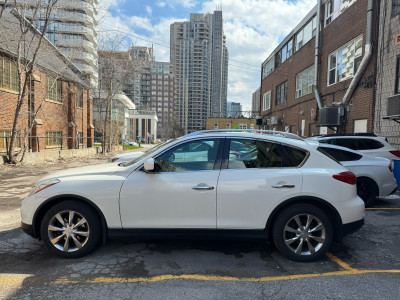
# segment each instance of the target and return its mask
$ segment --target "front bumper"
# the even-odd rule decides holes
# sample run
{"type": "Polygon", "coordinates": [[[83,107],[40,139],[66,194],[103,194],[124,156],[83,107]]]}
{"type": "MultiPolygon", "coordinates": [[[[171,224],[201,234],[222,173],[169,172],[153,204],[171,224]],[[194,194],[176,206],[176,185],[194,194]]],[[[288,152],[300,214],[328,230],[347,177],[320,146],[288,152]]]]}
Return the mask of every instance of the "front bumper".
{"type": "Polygon", "coordinates": [[[37,237],[34,232],[33,227],[33,225],[26,224],[22,222],[21,223],[21,229],[26,233],[29,235],[34,238],[38,238],[37,237]]]}

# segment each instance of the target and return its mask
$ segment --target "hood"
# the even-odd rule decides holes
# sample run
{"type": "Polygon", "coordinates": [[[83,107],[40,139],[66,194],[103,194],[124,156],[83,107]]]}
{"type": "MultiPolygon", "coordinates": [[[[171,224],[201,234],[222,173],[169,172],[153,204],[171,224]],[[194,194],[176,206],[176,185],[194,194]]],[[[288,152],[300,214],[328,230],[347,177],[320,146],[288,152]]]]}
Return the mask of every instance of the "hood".
{"type": "Polygon", "coordinates": [[[124,159],[136,158],[144,154],[144,152],[142,151],[134,151],[136,152],[131,152],[120,154],[119,154],[113,157],[123,158],[124,159]]]}
{"type": "Polygon", "coordinates": [[[42,178],[40,181],[46,180],[52,178],[57,178],[61,180],[66,177],[80,176],[95,175],[112,175],[118,171],[122,169],[123,168],[117,165],[119,164],[101,164],[99,165],[87,166],[83,167],[73,168],[58,172],[50,174],[42,178]]]}

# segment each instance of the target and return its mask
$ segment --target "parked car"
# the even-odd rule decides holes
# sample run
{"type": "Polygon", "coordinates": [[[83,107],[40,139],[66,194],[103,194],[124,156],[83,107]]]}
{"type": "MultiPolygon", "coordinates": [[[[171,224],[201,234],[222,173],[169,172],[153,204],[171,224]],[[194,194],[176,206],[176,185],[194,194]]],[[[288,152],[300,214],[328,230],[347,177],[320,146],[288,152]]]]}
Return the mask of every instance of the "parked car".
{"type": "Polygon", "coordinates": [[[42,239],[49,251],[63,258],[76,258],[87,254],[96,248],[103,239],[125,236],[148,238],[162,235],[172,237],[231,238],[271,240],[282,254],[295,261],[311,261],[320,258],[331,246],[334,240],[340,241],[342,237],[359,229],[364,224],[364,202],[357,196],[355,175],[336,161],[318,151],[316,146],[305,141],[294,134],[265,131],[261,133],[248,133],[229,130],[216,132],[196,132],[149,149],[140,157],[126,163],[100,165],[67,170],[47,176],[37,183],[28,197],[23,200],[21,208],[22,229],[33,237],[42,239]],[[206,144],[207,159],[198,159],[194,152],[206,144]],[[245,159],[229,154],[240,143],[245,159]],[[182,148],[188,151],[182,160],[176,160],[182,148]],[[246,157],[245,148],[249,153],[246,157]]]}
{"type": "Polygon", "coordinates": [[[400,160],[400,151],[388,143],[387,138],[366,133],[368,134],[333,134],[311,137],[307,139],[316,140],[321,143],[330,144],[345,147],[354,150],[358,151],[374,156],[387,158],[391,160],[400,160]]]}
{"type": "Polygon", "coordinates": [[[370,206],[374,202],[377,197],[385,197],[396,192],[397,188],[397,184],[393,174],[392,163],[389,159],[368,155],[361,152],[348,149],[343,147],[325,144],[320,144],[318,148],[322,153],[325,153],[337,160],[344,166],[356,175],[357,179],[357,193],[364,201],[366,206],[370,206]]]}
{"type": "Polygon", "coordinates": [[[145,153],[142,151],[130,151],[132,152],[125,153],[121,153],[114,156],[109,161],[115,163],[113,162],[119,163],[127,161],[130,161],[139,157],[145,153]]]}

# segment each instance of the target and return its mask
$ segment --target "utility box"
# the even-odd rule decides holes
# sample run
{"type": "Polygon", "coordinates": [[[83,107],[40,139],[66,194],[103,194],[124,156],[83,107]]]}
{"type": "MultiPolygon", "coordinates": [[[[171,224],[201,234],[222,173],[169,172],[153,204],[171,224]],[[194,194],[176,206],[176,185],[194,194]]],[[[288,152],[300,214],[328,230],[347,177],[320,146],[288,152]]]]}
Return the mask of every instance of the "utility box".
{"type": "Polygon", "coordinates": [[[333,106],[331,107],[325,107],[320,109],[320,126],[337,126],[341,124],[341,118],[344,114],[344,110],[343,107],[337,106],[333,106]]]}
{"type": "Polygon", "coordinates": [[[276,116],[272,116],[270,120],[270,124],[272,125],[276,125],[279,124],[279,118],[276,116]]]}

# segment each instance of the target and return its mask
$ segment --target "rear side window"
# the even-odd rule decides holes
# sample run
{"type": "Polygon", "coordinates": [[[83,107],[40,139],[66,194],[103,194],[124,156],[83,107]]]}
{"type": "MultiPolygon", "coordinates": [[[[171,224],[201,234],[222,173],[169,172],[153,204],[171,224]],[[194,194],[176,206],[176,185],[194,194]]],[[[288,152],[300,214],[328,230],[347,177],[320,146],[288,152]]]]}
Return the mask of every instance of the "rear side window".
{"type": "Polygon", "coordinates": [[[281,145],[282,148],[286,155],[285,154],[285,159],[283,165],[285,167],[297,167],[301,164],[302,164],[305,159],[307,155],[307,152],[285,145],[281,145]]]}
{"type": "Polygon", "coordinates": [[[379,149],[381,148],[385,146],[380,142],[376,140],[372,139],[358,139],[358,150],[368,150],[379,149]]]}
{"type": "Polygon", "coordinates": [[[354,161],[358,160],[362,158],[362,155],[361,155],[347,151],[325,147],[320,147],[317,149],[321,152],[325,154],[327,153],[336,160],[339,161],[354,161]],[[320,150],[322,149],[323,151],[320,150]]]}

